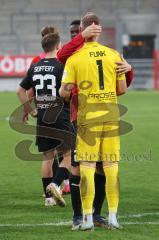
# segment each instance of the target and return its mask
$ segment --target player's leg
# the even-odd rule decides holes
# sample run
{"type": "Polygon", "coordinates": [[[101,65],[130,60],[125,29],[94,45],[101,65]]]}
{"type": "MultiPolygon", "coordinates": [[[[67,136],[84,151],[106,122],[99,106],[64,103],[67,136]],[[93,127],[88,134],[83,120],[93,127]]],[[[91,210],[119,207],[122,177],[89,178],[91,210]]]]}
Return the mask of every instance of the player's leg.
{"type": "MultiPolygon", "coordinates": [[[[63,158],[60,162],[59,169],[62,168],[60,169],[64,168],[68,170],[66,174],[65,175],[63,182],[64,186],[63,185],[62,193],[63,195],[71,193],[70,192],[70,188],[69,179],[71,164],[71,152],[68,154],[70,154],[68,158],[68,156],[64,157],[63,156],[64,160],[63,158]]],[[[61,158],[62,158],[61,156],[58,157],[61,158]]]]}
{"type": "MultiPolygon", "coordinates": [[[[61,145],[61,149],[59,146],[60,155],[61,153],[63,155],[63,159],[61,163],[60,164],[59,168],[58,168],[54,177],[51,184],[47,187],[48,192],[55,198],[56,202],[59,206],[64,207],[66,204],[62,196],[62,194],[59,188],[61,184],[64,180],[69,178],[69,173],[71,162],[71,153],[70,149],[64,151],[61,145]]],[[[62,115],[64,114],[60,115],[54,126],[54,127],[62,133],[61,136],[61,142],[68,140],[66,137],[65,132],[70,133],[70,137],[69,140],[71,144],[73,136],[71,129],[71,124],[69,118],[69,116],[62,115]]]]}
{"type": "Polygon", "coordinates": [[[81,197],[83,213],[83,222],[81,228],[83,230],[89,230],[93,229],[94,226],[93,221],[93,203],[95,192],[94,180],[94,176],[96,165],[96,163],[92,162],[86,162],[82,161],[81,163],[80,161],[80,174],[81,178],[80,187],[81,197]]]}
{"type": "Polygon", "coordinates": [[[108,226],[105,218],[101,216],[101,211],[103,204],[103,203],[105,199],[105,186],[106,180],[105,175],[103,169],[102,162],[97,162],[96,165],[96,169],[95,176],[94,181],[95,179],[95,196],[93,204],[94,211],[93,216],[94,225],[98,227],[106,227],[108,226]]]}
{"type": "Polygon", "coordinates": [[[59,162],[58,155],[56,152],[54,159],[52,167],[53,175],[54,176],[55,176],[57,169],[59,166],[59,162]]]}
{"type": "Polygon", "coordinates": [[[62,196],[62,194],[60,190],[60,186],[64,179],[68,178],[69,176],[69,171],[70,167],[71,157],[70,151],[69,151],[63,154],[63,161],[61,162],[59,167],[56,172],[55,177],[53,177],[52,181],[47,188],[47,192],[52,196],[53,196],[56,202],[59,206],[64,207],[66,205],[65,201],[62,196]]]}
{"type": "Polygon", "coordinates": [[[96,126],[92,125],[88,126],[90,125],[81,125],[79,129],[77,129],[77,136],[76,153],[76,157],[80,164],[80,175],[81,179],[80,184],[81,199],[82,203],[83,217],[84,215],[83,221],[84,219],[81,229],[86,230],[90,230],[94,227],[93,220],[93,202],[95,193],[94,178],[96,163],[97,162],[99,158],[99,154],[100,142],[98,138],[96,138],[96,135],[97,131],[96,126]]]}
{"type": "MultiPolygon", "coordinates": [[[[83,218],[82,215],[82,209],[80,191],[80,175],[79,162],[76,161],[76,156],[75,145],[75,141],[71,152],[71,172],[69,181],[70,181],[71,202],[72,204],[73,213],[72,226],[72,230],[76,230],[79,229],[82,223],[83,218]]],[[[77,129],[77,125],[76,121],[74,121],[72,126],[74,134],[76,135],[77,129]]]]}
{"type": "Polygon", "coordinates": [[[43,154],[43,159],[41,167],[41,171],[43,187],[45,195],[45,205],[51,205],[49,198],[52,199],[47,193],[46,188],[47,188],[47,184],[48,186],[52,180],[53,174],[52,169],[52,165],[55,154],[55,148],[58,142],[59,141],[55,141],[55,142],[51,139],[48,138],[46,134],[46,137],[41,137],[40,131],[41,127],[46,125],[43,123],[43,117],[45,113],[45,110],[41,109],[38,109],[37,121],[37,125],[36,134],[37,134],[36,139],[36,144],[38,147],[39,152],[42,152],[43,154]]]}
{"type": "MultiPolygon", "coordinates": [[[[71,192],[70,185],[70,178],[72,181],[74,173],[69,179],[65,179],[64,182],[64,186],[62,190],[62,194],[67,194],[71,192]]],[[[72,133],[76,135],[76,122],[75,120],[72,124],[71,122],[71,127],[72,133]]],[[[71,154],[71,166],[72,164],[72,158],[74,158],[74,150],[75,146],[72,147],[71,154]]],[[[72,144],[74,145],[76,143],[72,144]]],[[[76,177],[76,174],[75,175],[76,177]]]]}
{"type": "Polygon", "coordinates": [[[103,162],[103,167],[106,177],[107,181],[106,182],[106,193],[108,205],[109,214],[108,219],[108,223],[111,229],[112,228],[118,228],[120,227],[117,220],[117,213],[119,201],[119,171],[118,162],[103,162]]]}
{"type": "MultiPolygon", "coordinates": [[[[57,153],[54,160],[52,168],[53,170],[53,174],[55,177],[58,168],[60,164],[63,160],[63,155],[62,155],[57,152],[57,153]]],[[[70,190],[69,179],[67,175],[63,182],[64,185],[62,190],[61,190],[63,195],[71,193],[70,192],[70,190]]]]}
{"type": "Polygon", "coordinates": [[[108,219],[108,223],[111,229],[112,228],[118,228],[120,227],[117,221],[117,213],[119,201],[119,168],[118,163],[120,159],[120,141],[118,129],[116,126],[112,126],[104,125],[103,123],[103,132],[104,132],[108,133],[107,134],[105,138],[104,137],[101,146],[101,150],[103,157],[102,156],[103,162],[103,168],[106,178],[106,194],[108,205],[109,214],[108,219]]]}
{"type": "Polygon", "coordinates": [[[80,176],[79,163],[74,161],[74,158],[71,158],[71,165],[72,163],[71,169],[70,180],[69,178],[70,184],[71,200],[73,212],[72,229],[72,230],[76,230],[79,229],[82,223],[83,218],[82,217],[82,207],[81,203],[80,188],[80,176]]]}
{"type": "Polygon", "coordinates": [[[52,182],[56,184],[58,186],[60,186],[64,180],[69,178],[70,169],[71,165],[71,151],[67,151],[69,152],[63,154],[63,158],[58,168],[57,168],[55,176],[54,175],[53,180],[52,182]]]}
{"type": "Polygon", "coordinates": [[[47,186],[51,183],[53,175],[52,169],[52,165],[54,156],[54,150],[50,150],[50,151],[43,152],[43,159],[41,167],[41,174],[42,178],[43,188],[45,195],[45,206],[51,206],[56,204],[53,198],[49,196],[49,195],[46,190],[47,186]]]}
{"type": "MultiPolygon", "coordinates": [[[[63,155],[61,155],[57,153],[55,156],[55,158],[52,166],[53,172],[54,177],[55,175],[57,170],[60,164],[63,160],[63,155]]],[[[65,177],[67,178],[63,181],[64,185],[62,191],[62,193],[63,195],[71,193],[70,192],[70,188],[68,176],[65,177]]]]}
{"type": "MultiPolygon", "coordinates": [[[[80,229],[78,228],[80,227],[82,220],[82,210],[80,192],[79,186],[80,184],[79,162],[75,161],[75,156],[74,151],[73,149],[71,159],[71,163],[72,167],[71,168],[70,183],[71,199],[73,211],[73,219],[72,230],[80,229]]],[[[95,197],[93,207],[94,205],[94,211],[93,218],[95,226],[101,227],[107,227],[107,224],[105,220],[101,215],[101,210],[103,202],[105,198],[105,176],[103,170],[102,163],[97,163],[97,167],[95,175],[95,197]]],[[[74,127],[76,133],[76,123],[73,125],[74,127]]]]}

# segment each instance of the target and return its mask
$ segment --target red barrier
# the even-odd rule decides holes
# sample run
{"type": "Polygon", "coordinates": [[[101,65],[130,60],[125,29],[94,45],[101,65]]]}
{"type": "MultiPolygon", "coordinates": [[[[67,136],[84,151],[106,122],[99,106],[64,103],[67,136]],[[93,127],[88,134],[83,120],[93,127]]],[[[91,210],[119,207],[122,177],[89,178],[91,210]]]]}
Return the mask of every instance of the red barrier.
{"type": "Polygon", "coordinates": [[[1,54],[0,59],[0,77],[23,77],[26,73],[34,56],[23,55],[11,56],[2,56],[1,54]]]}
{"type": "Polygon", "coordinates": [[[154,69],[153,67],[154,71],[154,90],[159,90],[159,51],[155,50],[154,53],[154,65],[153,63],[154,69]]]}

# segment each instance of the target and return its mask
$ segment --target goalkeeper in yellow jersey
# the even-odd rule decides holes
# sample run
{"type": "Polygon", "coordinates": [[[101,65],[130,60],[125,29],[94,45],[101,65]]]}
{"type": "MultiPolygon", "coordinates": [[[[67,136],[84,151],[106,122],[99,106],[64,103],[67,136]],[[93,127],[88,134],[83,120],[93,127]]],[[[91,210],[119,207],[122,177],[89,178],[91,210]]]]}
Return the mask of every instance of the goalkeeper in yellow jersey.
{"type": "MultiPolygon", "coordinates": [[[[102,161],[104,173],[106,177],[106,187],[105,185],[109,212],[108,221],[110,228],[119,228],[116,215],[119,201],[119,187],[118,164],[120,157],[119,119],[117,100],[117,95],[121,95],[125,93],[127,89],[126,82],[124,74],[118,75],[115,70],[116,66],[116,62],[121,61],[119,53],[116,51],[98,43],[96,37],[91,38],[86,38],[84,46],[69,58],[66,63],[61,87],[60,90],[60,94],[64,99],[70,101],[72,91],[76,86],[78,94],[76,99],[77,107],[77,128],[76,151],[76,159],[80,164],[80,178],[81,176],[80,188],[83,212],[83,222],[81,228],[83,230],[90,230],[94,228],[92,215],[93,211],[93,203],[95,191],[94,188],[94,175],[97,161],[102,161]]],[[[81,18],[81,30],[92,24],[100,25],[100,20],[95,14],[90,12],[81,18]]]]}

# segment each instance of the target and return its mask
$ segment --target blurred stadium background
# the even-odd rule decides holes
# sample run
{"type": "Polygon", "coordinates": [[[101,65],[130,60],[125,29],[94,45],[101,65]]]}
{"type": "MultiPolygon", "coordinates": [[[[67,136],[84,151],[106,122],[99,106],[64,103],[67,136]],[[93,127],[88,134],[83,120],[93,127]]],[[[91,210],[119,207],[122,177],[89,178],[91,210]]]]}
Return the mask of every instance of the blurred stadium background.
{"type": "Polygon", "coordinates": [[[135,72],[135,79],[132,88],[139,89],[159,89],[159,75],[158,71],[159,67],[159,9],[159,0],[97,0],[39,0],[0,0],[0,75],[1,91],[6,90],[14,90],[17,84],[15,79],[18,75],[21,76],[31,59],[25,57],[28,55],[35,55],[41,53],[40,38],[40,29],[47,24],[53,24],[59,28],[62,40],[62,44],[69,40],[69,25],[72,20],[81,18],[79,17],[88,10],[93,11],[101,17],[103,26],[103,33],[101,38],[101,42],[111,47],[116,48],[119,52],[123,52],[125,57],[133,64],[135,72]],[[20,59],[15,56],[24,55],[20,59]],[[7,80],[3,78],[7,76],[7,80]]]}

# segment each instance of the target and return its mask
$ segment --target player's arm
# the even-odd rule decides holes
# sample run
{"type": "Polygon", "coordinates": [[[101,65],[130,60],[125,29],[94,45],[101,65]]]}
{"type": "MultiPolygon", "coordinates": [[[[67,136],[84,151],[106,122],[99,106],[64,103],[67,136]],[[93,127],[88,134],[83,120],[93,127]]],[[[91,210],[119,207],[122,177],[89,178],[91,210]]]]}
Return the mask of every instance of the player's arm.
{"type": "Polygon", "coordinates": [[[74,88],[75,84],[75,73],[73,63],[71,59],[69,58],[66,63],[65,68],[63,74],[61,86],[59,90],[59,93],[62,98],[64,98],[65,101],[69,101],[71,96],[72,90],[74,88]]]}
{"type": "Polygon", "coordinates": [[[28,102],[29,99],[28,98],[26,89],[25,89],[20,86],[19,86],[17,90],[17,95],[21,103],[23,104],[23,109],[22,120],[25,124],[28,120],[28,115],[29,111],[25,103],[28,102]]]}
{"type": "Polygon", "coordinates": [[[126,80],[117,80],[117,85],[116,89],[117,95],[118,96],[125,94],[127,91],[127,87],[126,80]]]}
{"type": "Polygon", "coordinates": [[[101,26],[93,24],[92,25],[87,27],[84,31],[80,33],[72,39],[72,40],[67,43],[58,51],[57,56],[57,57],[61,63],[65,64],[67,59],[78,49],[83,46],[84,43],[84,39],[90,37],[94,36],[98,36],[101,32],[101,26]]]}
{"type": "Polygon", "coordinates": [[[31,79],[31,68],[30,68],[27,73],[27,74],[21,82],[16,92],[18,97],[20,101],[23,105],[23,114],[22,118],[23,122],[27,122],[28,118],[28,113],[32,111],[32,109],[29,103],[29,99],[27,93],[28,90],[32,88],[31,79]]]}
{"type": "MultiPolygon", "coordinates": [[[[117,96],[118,96],[122,95],[126,93],[127,89],[126,77],[124,72],[121,73],[120,71],[120,73],[116,71],[116,92],[117,96]]],[[[115,63],[118,63],[122,61],[120,54],[117,52],[116,51],[117,56],[116,54],[116,59],[115,63]]]]}
{"type": "Polygon", "coordinates": [[[131,84],[133,80],[134,76],[134,71],[132,66],[131,65],[131,70],[125,74],[126,76],[126,80],[127,86],[128,88],[131,84]]]}
{"type": "Polygon", "coordinates": [[[23,104],[29,100],[27,94],[27,90],[20,86],[19,86],[16,92],[19,99],[22,104],[23,104]]]}
{"type": "Polygon", "coordinates": [[[125,94],[127,90],[127,86],[125,74],[119,74],[121,75],[117,74],[116,85],[116,90],[117,96],[119,96],[125,94]]]}
{"type": "Polygon", "coordinates": [[[119,75],[121,74],[125,74],[126,78],[127,87],[129,87],[133,79],[133,68],[121,55],[121,61],[117,61],[116,64],[117,64],[116,71],[119,75]]]}
{"type": "Polygon", "coordinates": [[[74,89],[74,84],[68,83],[62,83],[60,89],[59,88],[59,93],[62,98],[64,98],[64,99],[66,102],[70,101],[71,94],[72,92],[73,87],[74,89]]]}

